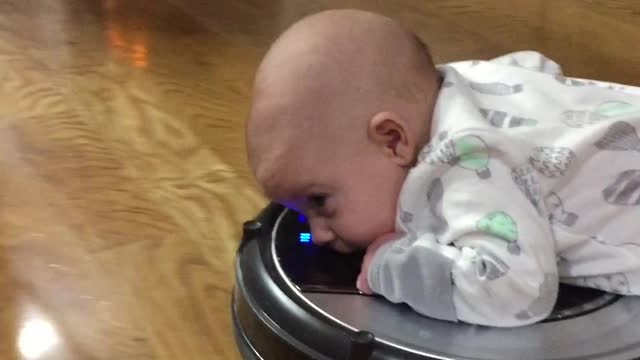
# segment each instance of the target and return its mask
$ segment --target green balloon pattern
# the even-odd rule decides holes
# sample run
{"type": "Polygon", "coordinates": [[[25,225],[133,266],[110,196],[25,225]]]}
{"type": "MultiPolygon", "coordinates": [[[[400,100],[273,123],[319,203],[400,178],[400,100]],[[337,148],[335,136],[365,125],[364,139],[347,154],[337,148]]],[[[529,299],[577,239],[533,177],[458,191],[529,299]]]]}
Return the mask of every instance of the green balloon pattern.
{"type": "Polygon", "coordinates": [[[610,101],[602,104],[597,108],[596,112],[600,115],[607,117],[614,117],[640,114],[640,107],[628,103],[616,101],[610,101]]]}
{"type": "Polygon", "coordinates": [[[600,104],[594,111],[588,110],[568,110],[562,113],[562,121],[568,126],[574,128],[579,128],[593,125],[597,123],[619,117],[640,115],[640,107],[625,102],[615,101],[610,101],[600,104]]]}
{"type": "Polygon", "coordinates": [[[520,253],[520,248],[517,242],[518,238],[518,232],[517,225],[513,218],[506,213],[501,211],[493,212],[487,215],[478,221],[476,225],[477,229],[484,232],[495,236],[507,242],[508,246],[507,248],[509,252],[516,255],[520,253]]]}
{"type": "Polygon", "coordinates": [[[489,148],[482,138],[474,135],[466,135],[456,139],[448,138],[447,132],[443,132],[438,135],[438,141],[433,145],[426,146],[419,156],[419,161],[425,161],[431,164],[440,163],[455,166],[474,171],[482,179],[486,179],[491,177],[491,172],[489,168],[489,163],[490,159],[489,152],[489,148]]]}
{"type": "Polygon", "coordinates": [[[456,164],[461,167],[470,170],[475,171],[480,178],[485,179],[490,177],[491,173],[489,167],[489,157],[488,148],[485,142],[480,137],[472,135],[468,135],[460,138],[454,144],[455,151],[458,160],[456,164]]]}

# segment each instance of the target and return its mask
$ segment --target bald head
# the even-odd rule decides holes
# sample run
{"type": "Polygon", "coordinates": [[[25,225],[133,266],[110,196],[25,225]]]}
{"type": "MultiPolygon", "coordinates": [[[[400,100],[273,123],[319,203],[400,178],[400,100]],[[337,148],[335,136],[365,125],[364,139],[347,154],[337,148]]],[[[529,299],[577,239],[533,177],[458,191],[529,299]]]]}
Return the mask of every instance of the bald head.
{"type": "MultiPolygon", "coordinates": [[[[402,79],[402,73],[412,73],[421,72],[434,68],[426,47],[417,36],[389,18],[373,13],[356,10],[329,10],[305,18],[292,25],[274,43],[263,60],[256,75],[255,87],[257,96],[276,87],[294,90],[308,89],[307,83],[318,84],[317,88],[334,90],[338,86],[344,89],[348,84],[351,89],[373,93],[380,88],[374,86],[381,82],[388,88],[398,83],[398,88],[406,88],[407,79],[402,79]]],[[[408,91],[403,91],[395,95],[407,97],[409,101],[412,94],[408,91]]]]}
{"type": "MultiPolygon", "coordinates": [[[[429,117],[437,80],[437,73],[425,45],[411,32],[387,17],[359,10],[330,10],[307,17],[295,23],[276,40],[259,66],[255,79],[253,104],[247,127],[247,140],[249,160],[259,182],[264,183],[283,171],[287,161],[283,161],[292,149],[303,144],[307,147],[329,147],[337,157],[343,142],[366,141],[367,124],[375,114],[385,111],[392,112],[405,120],[410,130],[421,133],[419,122],[429,117]]],[[[314,159],[296,159],[300,162],[314,159]]]]}

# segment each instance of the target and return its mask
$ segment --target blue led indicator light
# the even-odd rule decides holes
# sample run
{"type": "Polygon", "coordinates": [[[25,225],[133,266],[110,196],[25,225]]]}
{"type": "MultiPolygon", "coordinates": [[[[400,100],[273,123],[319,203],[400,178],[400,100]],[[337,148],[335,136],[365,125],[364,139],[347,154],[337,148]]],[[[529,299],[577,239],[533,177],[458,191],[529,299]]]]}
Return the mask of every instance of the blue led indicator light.
{"type": "Polygon", "coordinates": [[[299,237],[299,241],[302,243],[306,243],[311,242],[311,234],[309,233],[300,233],[299,237]]]}
{"type": "Polygon", "coordinates": [[[301,214],[300,214],[298,218],[300,222],[305,223],[307,222],[307,220],[305,216],[301,214]]]}

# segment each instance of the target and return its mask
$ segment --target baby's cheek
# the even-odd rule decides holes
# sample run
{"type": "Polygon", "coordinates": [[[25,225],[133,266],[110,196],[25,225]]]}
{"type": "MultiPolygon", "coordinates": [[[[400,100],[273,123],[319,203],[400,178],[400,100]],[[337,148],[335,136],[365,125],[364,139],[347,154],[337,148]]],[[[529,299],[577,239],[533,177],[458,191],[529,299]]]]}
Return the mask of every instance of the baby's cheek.
{"type": "Polygon", "coordinates": [[[367,209],[364,209],[344,219],[340,227],[342,231],[339,236],[349,243],[358,247],[364,248],[373,242],[380,236],[386,233],[393,232],[394,228],[394,223],[393,218],[388,220],[388,216],[383,216],[383,211],[370,211],[367,209]]]}

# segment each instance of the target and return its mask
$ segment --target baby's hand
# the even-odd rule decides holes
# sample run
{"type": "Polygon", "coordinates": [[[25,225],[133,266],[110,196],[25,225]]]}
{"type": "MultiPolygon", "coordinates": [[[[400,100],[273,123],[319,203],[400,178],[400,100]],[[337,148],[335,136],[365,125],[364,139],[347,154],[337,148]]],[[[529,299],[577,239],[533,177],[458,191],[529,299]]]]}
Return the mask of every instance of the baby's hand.
{"type": "Polygon", "coordinates": [[[390,241],[396,240],[404,234],[398,233],[388,233],[381,236],[368,247],[362,262],[361,271],[357,279],[357,283],[356,285],[359,290],[365,294],[373,294],[373,292],[370,288],[367,275],[370,264],[378,249],[384,244],[390,241]]]}

